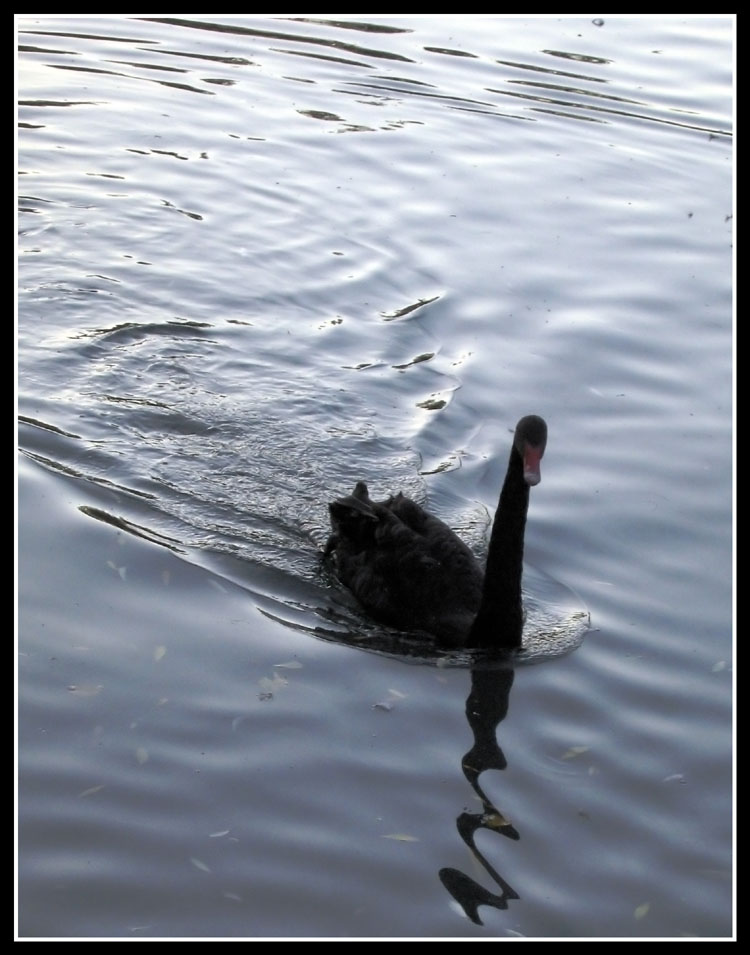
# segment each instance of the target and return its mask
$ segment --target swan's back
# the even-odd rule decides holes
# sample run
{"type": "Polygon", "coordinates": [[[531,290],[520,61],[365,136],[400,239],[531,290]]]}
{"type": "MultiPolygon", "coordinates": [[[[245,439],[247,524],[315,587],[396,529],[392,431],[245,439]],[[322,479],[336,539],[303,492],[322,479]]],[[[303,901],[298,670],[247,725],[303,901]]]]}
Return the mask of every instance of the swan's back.
{"type": "Polygon", "coordinates": [[[435,635],[444,646],[462,645],[481,603],[483,571],[469,548],[441,521],[428,513],[414,501],[400,494],[381,502],[371,501],[365,482],[358,482],[352,495],[333,501],[329,507],[333,532],[325,552],[334,556],[338,577],[376,619],[403,630],[420,630],[435,635]]]}

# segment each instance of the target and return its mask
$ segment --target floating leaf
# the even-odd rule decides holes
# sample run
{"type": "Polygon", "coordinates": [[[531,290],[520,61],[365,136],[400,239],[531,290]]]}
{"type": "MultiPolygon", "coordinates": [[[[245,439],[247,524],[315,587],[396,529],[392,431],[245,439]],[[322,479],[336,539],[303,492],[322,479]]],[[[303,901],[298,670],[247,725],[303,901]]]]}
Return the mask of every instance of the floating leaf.
{"type": "Polygon", "coordinates": [[[135,752],[136,758],[139,764],[143,765],[148,761],[149,757],[148,753],[146,749],[142,747],[138,747],[135,752]]]}
{"type": "Polygon", "coordinates": [[[388,711],[392,711],[395,701],[399,701],[407,699],[407,694],[392,688],[388,690],[389,698],[384,701],[380,701],[373,704],[373,708],[388,711]]]}
{"type": "Polygon", "coordinates": [[[440,410],[448,403],[443,399],[439,399],[431,398],[424,401],[416,403],[416,406],[428,410],[440,410]]]}
{"type": "Polygon", "coordinates": [[[103,784],[89,788],[83,791],[79,794],[78,798],[84,798],[94,794],[98,792],[104,788],[103,784]]]}
{"type": "Polygon", "coordinates": [[[165,655],[167,651],[167,647],[160,645],[155,647],[153,656],[155,662],[159,662],[165,655]]]}
{"type": "Polygon", "coordinates": [[[275,673],[272,678],[264,677],[258,681],[261,691],[272,694],[276,690],[280,689],[288,684],[288,680],[279,674],[275,673]]]}
{"type": "Polygon", "coordinates": [[[439,298],[439,296],[435,296],[428,299],[420,299],[413,303],[396,310],[390,313],[380,312],[381,316],[387,321],[404,316],[423,306],[433,303],[439,298]]]}
{"type": "Polygon", "coordinates": [[[499,829],[510,826],[512,824],[498,812],[486,814],[482,817],[482,824],[491,829],[499,829]]]}
{"type": "Polygon", "coordinates": [[[116,571],[122,580],[126,579],[127,568],[124,566],[117,566],[113,561],[109,560],[107,562],[107,566],[116,571]]]}
{"type": "Polygon", "coordinates": [[[70,685],[68,688],[70,692],[78,696],[85,697],[91,697],[99,694],[103,688],[102,685],[70,685]]]}
{"type": "Polygon", "coordinates": [[[416,842],[420,840],[418,838],[407,834],[397,833],[383,835],[383,839],[384,838],[405,842],[416,842]]]}
{"type": "Polygon", "coordinates": [[[408,362],[403,364],[395,365],[392,367],[397,370],[403,370],[415,364],[430,360],[434,357],[434,353],[424,353],[417,356],[408,362]]]}
{"type": "Polygon", "coordinates": [[[210,868],[201,860],[195,857],[190,857],[191,864],[200,870],[209,873],[211,872],[210,868]]]}
{"type": "Polygon", "coordinates": [[[686,779],[684,775],[680,773],[676,773],[671,775],[664,778],[663,782],[670,783],[676,782],[685,783],[686,779]]]}
{"type": "Polygon", "coordinates": [[[576,757],[588,751],[590,747],[586,746],[575,746],[570,748],[560,757],[563,759],[571,759],[576,757]]]}
{"type": "Polygon", "coordinates": [[[647,902],[640,905],[635,909],[634,913],[634,917],[636,920],[640,920],[644,918],[648,913],[650,908],[650,903],[647,902]]]}

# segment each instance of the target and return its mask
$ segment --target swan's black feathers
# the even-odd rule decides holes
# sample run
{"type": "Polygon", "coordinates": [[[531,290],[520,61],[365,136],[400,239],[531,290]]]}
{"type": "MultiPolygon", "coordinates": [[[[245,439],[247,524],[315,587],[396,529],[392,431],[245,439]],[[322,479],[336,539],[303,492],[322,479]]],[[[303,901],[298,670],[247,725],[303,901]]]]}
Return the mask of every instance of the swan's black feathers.
{"type": "Polygon", "coordinates": [[[365,483],[359,481],[352,495],[334,501],[329,507],[333,532],[325,552],[333,553],[338,577],[379,620],[405,630],[422,630],[437,635],[443,645],[460,645],[479,607],[482,592],[483,570],[469,548],[441,521],[428,513],[415,502],[400,493],[382,502],[371,501],[365,483]]]}
{"type": "Polygon", "coordinates": [[[540,481],[539,464],[546,445],[547,425],[539,416],[527,416],[518,423],[491,536],[486,573],[463,541],[445,524],[401,493],[379,502],[370,499],[366,483],[359,481],[351,495],[334,500],[329,506],[332,532],[324,553],[332,558],[338,577],[375,619],[404,631],[422,631],[432,635],[444,647],[514,648],[521,645],[522,614],[521,589],[524,535],[529,489],[540,481]]]}

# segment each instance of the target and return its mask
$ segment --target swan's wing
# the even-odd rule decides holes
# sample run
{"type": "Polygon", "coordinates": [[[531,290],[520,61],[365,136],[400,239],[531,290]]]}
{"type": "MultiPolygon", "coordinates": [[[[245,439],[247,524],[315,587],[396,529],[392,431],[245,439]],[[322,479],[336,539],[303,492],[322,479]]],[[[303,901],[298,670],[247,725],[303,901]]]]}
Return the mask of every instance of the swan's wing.
{"type": "Polygon", "coordinates": [[[444,640],[458,643],[467,631],[480,600],[483,573],[471,551],[446,525],[408,498],[398,495],[382,502],[372,502],[363,483],[349,496],[333,502],[330,506],[333,534],[326,553],[334,553],[337,575],[375,618],[404,630],[420,630],[435,634],[444,640]]]}

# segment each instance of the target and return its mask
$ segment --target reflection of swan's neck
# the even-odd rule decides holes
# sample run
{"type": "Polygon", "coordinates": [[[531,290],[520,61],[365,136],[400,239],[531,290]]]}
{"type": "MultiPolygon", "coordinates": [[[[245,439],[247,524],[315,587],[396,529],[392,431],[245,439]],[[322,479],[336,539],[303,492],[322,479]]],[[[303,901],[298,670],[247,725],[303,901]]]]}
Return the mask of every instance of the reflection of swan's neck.
{"type": "Polygon", "coordinates": [[[529,498],[529,488],[524,478],[522,457],[513,446],[493,525],[486,566],[481,604],[467,641],[467,646],[486,648],[513,648],[521,645],[523,623],[521,594],[524,536],[529,498]]]}

